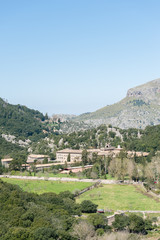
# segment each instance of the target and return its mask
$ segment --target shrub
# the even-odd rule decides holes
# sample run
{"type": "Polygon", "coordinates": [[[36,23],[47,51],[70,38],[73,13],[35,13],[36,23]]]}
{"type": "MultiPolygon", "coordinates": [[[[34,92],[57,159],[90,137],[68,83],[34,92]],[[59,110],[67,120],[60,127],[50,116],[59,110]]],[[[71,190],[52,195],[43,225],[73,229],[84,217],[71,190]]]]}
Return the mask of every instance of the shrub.
{"type": "Polygon", "coordinates": [[[112,225],[113,225],[113,227],[117,230],[121,231],[126,229],[126,228],[129,224],[129,217],[128,216],[120,215],[115,215],[115,220],[112,225]]]}
{"type": "Polygon", "coordinates": [[[104,233],[104,229],[102,228],[100,228],[96,230],[96,232],[98,236],[102,236],[104,233]]]}
{"type": "Polygon", "coordinates": [[[96,214],[93,214],[88,217],[88,221],[94,226],[96,230],[99,229],[109,230],[108,221],[106,217],[105,216],[98,213],[94,213],[96,214]]]}
{"type": "Polygon", "coordinates": [[[84,200],[83,202],[82,200],[81,206],[82,212],[85,213],[96,213],[98,205],[97,205],[93,203],[89,200],[84,200]]]}
{"type": "Polygon", "coordinates": [[[130,221],[129,226],[129,228],[130,232],[137,233],[139,233],[146,234],[147,232],[145,228],[145,222],[142,217],[138,216],[133,214],[134,215],[130,215],[129,218],[129,223],[130,221]]]}

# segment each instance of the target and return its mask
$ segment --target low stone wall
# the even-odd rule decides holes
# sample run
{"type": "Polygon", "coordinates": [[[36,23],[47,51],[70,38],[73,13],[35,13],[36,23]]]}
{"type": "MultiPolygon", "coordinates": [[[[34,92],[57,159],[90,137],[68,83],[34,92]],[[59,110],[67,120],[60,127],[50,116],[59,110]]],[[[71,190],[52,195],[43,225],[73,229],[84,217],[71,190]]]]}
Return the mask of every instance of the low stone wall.
{"type": "Polygon", "coordinates": [[[82,190],[75,194],[76,197],[94,188],[99,186],[101,182],[101,180],[98,181],[92,185],[82,190]]]}
{"type": "Polygon", "coordinates": [[[55,181],[76,182],[90,182],[94,184],[95,184],[100,181],[103,184],[122,184],[122,185],[126,184],[143,185],[143,183],[142,182],[128,181],[130,180],[125,181],[115,180],[100,179],[102,180],[92,179],[80,179],[76,178],[62,177],[45,177],[29,176],[24,176],[8,175],[0,175],[0,178],[13,178],[20,179],[37,180],[42,180],[55,181]]]}

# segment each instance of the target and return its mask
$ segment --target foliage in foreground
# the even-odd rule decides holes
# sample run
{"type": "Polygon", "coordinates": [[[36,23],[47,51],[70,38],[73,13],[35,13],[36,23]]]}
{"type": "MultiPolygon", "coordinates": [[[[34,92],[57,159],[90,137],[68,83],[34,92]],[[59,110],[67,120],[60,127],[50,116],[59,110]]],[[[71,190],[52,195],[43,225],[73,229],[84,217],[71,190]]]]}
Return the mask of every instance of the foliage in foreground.
{"type": "MultiPolygon", "coordinates": [[[[24,240],[43,240],[62,239],[66,240],[79,239],[71,235],[73,229],[72,225],[76,223],[76,219],[74,215],[80,216],[82,211],[85,212],[86,208],[83,209],[83,204],[77,204],[75,201],[74,195],[68,191],[62,192],[58,194],[52,193],[45,193],[40,195],[31,193],[23,192],[18,186],[6,183],[0,180],[0,239],[7,240],[17,239],[24,240]]],[[[94,211],[96,211],[95,206],[92,202],[88,201],[88,207],[94,207],[94,211]]]]}
{"type": "MultiPolygon", "coordinates": [[[[106,216],[95,213],[91,214],[86,220],[82,220],[73,216],[76,215],[80,216],[82,212],[86,212],[83,208],[83,204],[77,204],[73,194],[67,191],[59,194],[51,193],[45,193],[40,195],[24,192],[17,186],[0,181],[0,239],[7,240],[61,240],[59,239],[68,240],[80,240],[93,239],[97,240],[107,232],[113,230],[108,225],[106,216]]],[[[123,221],[123,229],[120,230],[129,230],[129,232],[146,234],[148,230],[152,230],[151,222],[144,221],[141,217],[134,216],[123,219],[116,217],[115,223],[113,224],[114,230],[118,230],[123,221]]],[[[87,205],[91,206],[90,201],[87,205]]],[[[123,238],[128,239],[132,238],[123,238]]]]}
{"type": "Polygon", "coordinates": [[[72,193],[66,192],[62,193],[58,195],[54,193],[47,193],[40,195],[24,192],[18,187],[1,181],[0,184],[0,239],[6,240],[11,239],[31,240],[66,239],[72,239],[69,232],[75,220],[71,215],[81,215],[81,206],[75,203],[74,197],[72,193]]]}

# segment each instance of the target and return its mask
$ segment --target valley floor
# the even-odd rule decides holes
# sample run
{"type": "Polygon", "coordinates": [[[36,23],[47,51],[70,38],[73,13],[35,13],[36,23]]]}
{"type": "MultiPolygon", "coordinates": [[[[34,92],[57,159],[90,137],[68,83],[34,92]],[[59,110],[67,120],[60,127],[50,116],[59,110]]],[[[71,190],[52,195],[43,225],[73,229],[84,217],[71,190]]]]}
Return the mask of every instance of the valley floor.
{"type": "MultiPolygon", "coordinates": [[[[150,211],[160,211],[160,199],[152,197],[152,196],[146,193],[141,185],[135,184],[130,185],[116,184],[116,180],[102,180],[103,184],[100,184],[100,186],[86,192],[81,195],[77,198],[77,202],[81,202],[84,200],[92,200],[92,202],[98,205],[98,208],[102,208],[106,210],[110,210],[114,211],[121,210],[127,210],[150,211]]],[[[13,176],[0,175],[0,178],[3,178],[3,181],[10,183],[19,185],[23,190],[30,192],[35,192],[39,194],[46,192],[53,192],[57,193],[68,190],[72,192],[83,189],[98,181],[97,180],[89,179],[63,178],[58,178],[52,177],[48,178],[42,177],[13,176]]]]}

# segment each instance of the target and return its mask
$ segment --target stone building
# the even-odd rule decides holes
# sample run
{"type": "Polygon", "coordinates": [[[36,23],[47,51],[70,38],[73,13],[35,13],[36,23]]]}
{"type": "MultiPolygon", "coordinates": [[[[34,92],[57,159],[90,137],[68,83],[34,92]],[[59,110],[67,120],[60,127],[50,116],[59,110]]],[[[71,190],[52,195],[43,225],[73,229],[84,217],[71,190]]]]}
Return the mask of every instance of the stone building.
{"type": "Polygon", "coordinates": [[[66,149],[62,149],[64,150],[57,151],[56,156],[56,160],[62,163],[68,162],[67,161],[67,159],[70,153],[70,162],[78,162],[82,161],[82,150],[78,150],[66,149]]]}
{"type": "MultiPolygon", "coordinates": [[[[56,161],[63,163],[67,162],[67,160],[70,153],[70,161],[71,163],[78,162],[82,161],[82,154],[83,150],[82,150],[65,149],[58,151],[57,150],[56,157],[56,161]]],[[[88,156],[91,160],[92,156],[92,154],[95,153],[100,156],[109,156],[111,153],[114,157],[115,156],[123,149],[119,147],[118,148],[112,147],[107,145],[106,148],[100,149],[87,149],[88,155],[88,156]]]]}
{"type": "Polygon", "coordinates": [[[44,159],[47,158],[49,162],[50,159],[48,155],[33,154],[30,154],[27,159],[27,163],[29,164],[37,162],[35,163],[43,163],[44,159]]]}
{"type": "Polygon", "coordinates": [[[9,164],[13,161],[13,158],[9,158],[7,159],[1,159],[2,166],[6,167],[4,168],[9,168],[9,164]]]}

